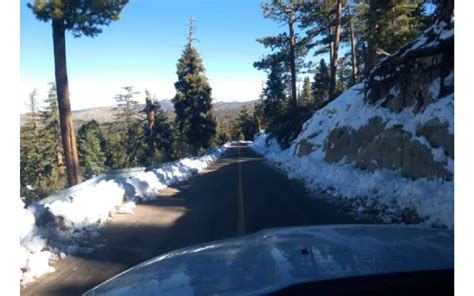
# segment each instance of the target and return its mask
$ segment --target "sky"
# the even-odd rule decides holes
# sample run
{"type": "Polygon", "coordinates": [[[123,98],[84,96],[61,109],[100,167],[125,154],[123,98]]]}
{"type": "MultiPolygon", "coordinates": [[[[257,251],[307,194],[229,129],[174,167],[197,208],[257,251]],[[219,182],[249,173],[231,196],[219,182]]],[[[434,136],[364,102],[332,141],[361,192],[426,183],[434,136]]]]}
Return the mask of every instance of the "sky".
{"type": "MultiPolygon", "coordinates": [[[[195,44],[202,58],[212,90],[212,96],[215,101],[243,101],[257,99],[266,77],[265,73],[254,68],[252,64],[269,51],[255,40],[261,36],[275,35],[285,30],[278,24],[263,18],[259,0],[131,0],[124,8],[118,21],[102,28],[103,32],[94,38],[86,37],[75,38],[68,32],[66,36],[67,60],[71,106],[73,110],[83,109],[101,106],[111,106],[115,104],[114,96],[122,92],[123,86],[133,86],[142,93],[136,99],[144,99],[144,88],[148,89],[160,99],[171,99],[175,94],[174,83],[177,79],[176,72],[176,63],[185,47],[190,17],[194,17],[196,29],[195,36],[195,44]]],[[[26,112],[29,93],[37,89],[37,102],[42,102],[47,95],[48,83],[54,81],[54,63],[51,24],[37,20],[26,4],[28,0],[20,0],[20,81],[22,101],[19,111],[26,112]]]]}

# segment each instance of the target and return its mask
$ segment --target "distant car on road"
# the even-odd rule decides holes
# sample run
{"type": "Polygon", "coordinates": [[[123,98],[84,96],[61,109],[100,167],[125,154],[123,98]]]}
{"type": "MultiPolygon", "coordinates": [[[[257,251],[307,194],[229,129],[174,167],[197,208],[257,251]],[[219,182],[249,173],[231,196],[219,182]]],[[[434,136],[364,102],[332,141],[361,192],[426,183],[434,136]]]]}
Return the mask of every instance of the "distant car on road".
{"type": "Polygon", "coordinates": [[[240,237],[198,245],[170,252],[140,264],[120,274],[85,293],[86,296],[95,295],[259,295],[266,294],[285,295],[454,295],[454,236],[452,231],[415,226],[395,225],[327,225],[271,229],[240,237]]]}

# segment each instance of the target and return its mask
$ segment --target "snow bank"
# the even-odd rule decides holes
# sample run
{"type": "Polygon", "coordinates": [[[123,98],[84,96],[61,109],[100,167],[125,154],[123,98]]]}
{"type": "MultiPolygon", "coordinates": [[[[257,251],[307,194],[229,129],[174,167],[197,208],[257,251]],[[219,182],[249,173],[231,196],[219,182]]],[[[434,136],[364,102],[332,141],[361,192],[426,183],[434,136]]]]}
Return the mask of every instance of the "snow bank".
{"type": "MultiPolygon", "coordinates": [[[[364,103],[361,83],[352,87],[322,109],[317,111],[303,126],[302,131],[287,150],[282,150],[275,139],[270,139],[265,132],[256,137],[251,148],[264,156],[278,167],[287,173],[290,178],[303,180],[309,189],[316,191],[326,191],[336,198],[345,198],[353,201],[357,200],[358,212],[371,212],[375,208],[381,209],[380,218],[387,222],[395,221],[408,209],[414,209],[418,215],[424,219],[424,223],[451,228],[454,226],[454,185],[452,181],[420,179],[413,180],[402,177],[399,171],[383,170],[369,171],[357,169],[353,163],[346,163],[345,158],[337,163],[326,162],[323,147],[328,136],[335,127],[349,127],[355,129],[367,124],[370,118],[380,116],[386,124],[386,128],[398,126],[431,150],[434,160],[443,163],[449,171],[454,172],[454,160],[446,155],[442,149],[432,147],[424,136],[416,136],[416,128],[434,118],[447,125],[450,132],[454,132],[453,95],[438,99],[427,107],[423,112],[416,113],[409,107],[398,113],[394,113],[383,107],[364,103]],[[298,143],[304,139],[314,148],[308,155],[298,156],[298,143]]],[[[439,79],[433,82],[432,88],[439,87],[439,79]]]]}
{"type": "Polygon", "coordinates": [[[70,254],[81,252],[85,253],[93,251],[90,247],[81,247],[81,243],[85,240],[99,235],[96,228],[117,213],[132,213],[136,202],[146,201],[155,198],[159,190],[186,180],[215,161],[231,144],[226,144],[219,148],[213,149],[200,157],[186,158],[174,162],[166,163],[158,167],[147,170],[136,171],[124,177],[123,172],[114,177],[112,172],[96,177],[99,181],[70,194],[60,195],[56,198],[50,198],[31,205],[25,209],[21,199],[18,206],[20,235],[20,257],[21,283],[26,284],[42,274],[54,271],[54,268],[49,265],[50,262],[64,257],[65,253],[70,254]]]}
{"type": "Polygon", "coordinates": [[[22,284],[30,282],[42,274],[54,271],[53,267],[49,266],[49,261],[54,258],[54,254],[47,250],[46,240],[39,235],[38,230],[35,224],[35,216],[31,212],[24,208],[24,203],[18,198],[18,206],[16,207],[17,215],[17,228],[19,229],[20,239],[19,257],[20,259],[20,269],[22,284]]]}

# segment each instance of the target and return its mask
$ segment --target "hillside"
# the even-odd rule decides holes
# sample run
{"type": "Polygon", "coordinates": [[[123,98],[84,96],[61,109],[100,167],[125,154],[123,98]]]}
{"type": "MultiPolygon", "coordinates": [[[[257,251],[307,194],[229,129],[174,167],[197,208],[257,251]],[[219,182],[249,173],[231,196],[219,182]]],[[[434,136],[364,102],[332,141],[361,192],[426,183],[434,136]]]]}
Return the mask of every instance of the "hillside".
{"type": "MultiPolygon", "coordinates": [[[[93,119],[100,123],[111,122],[115,121],[115,107],[109,106],[105,107],[99,107],[87,109],[73,111],[73,118],[77,128],[84,123],[93,119]]],[[[240,110],[243,106],[247,106],[252,110],[256,101],[238,102],[237,101],[231,102],[215,102],[213,106],[214,108],[214,112],[218,119],[227,121],[235,119],[238,115],[240,110]]],[[[160,101],[162,109],[167,113],[170,118],[174,118],[174,110],[173,103],[169,100],[165,99],[160,101]]],[[[20,124],[23,125],[29,113],[20,114],[20,124]]]]}
{"type": "Polygon", "coordinates": [[[258,136],[253,147],[294,178],[303,180],[310,189],[319,192],[327,192],[352,203],[354,210],[361,214],[376,214],[384,222],[417,223],[421,221],[437,226],[454,227],[454,78],[454,22],[451,15],[445,15],[417,39],[403,47],[396,53],[380,62],[365,82],[353,86],[316,113],[304,123],[301,132],[288,149],[281,149],[275,140],[264,134],[258,136]]]}

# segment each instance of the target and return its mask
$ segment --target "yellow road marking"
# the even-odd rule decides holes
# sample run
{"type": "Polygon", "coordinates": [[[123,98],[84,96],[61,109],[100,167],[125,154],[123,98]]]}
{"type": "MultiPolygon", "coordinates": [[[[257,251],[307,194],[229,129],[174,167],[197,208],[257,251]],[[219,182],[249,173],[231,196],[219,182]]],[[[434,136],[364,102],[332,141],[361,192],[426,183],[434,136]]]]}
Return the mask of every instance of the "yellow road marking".
{"type": "Polygon", "coordinates": [[[242,180],[241,157],[241,149],[239,146],[238,151],[238,235],[244,235],[245,233],[244,209],[243,196],[242,180]]]}

